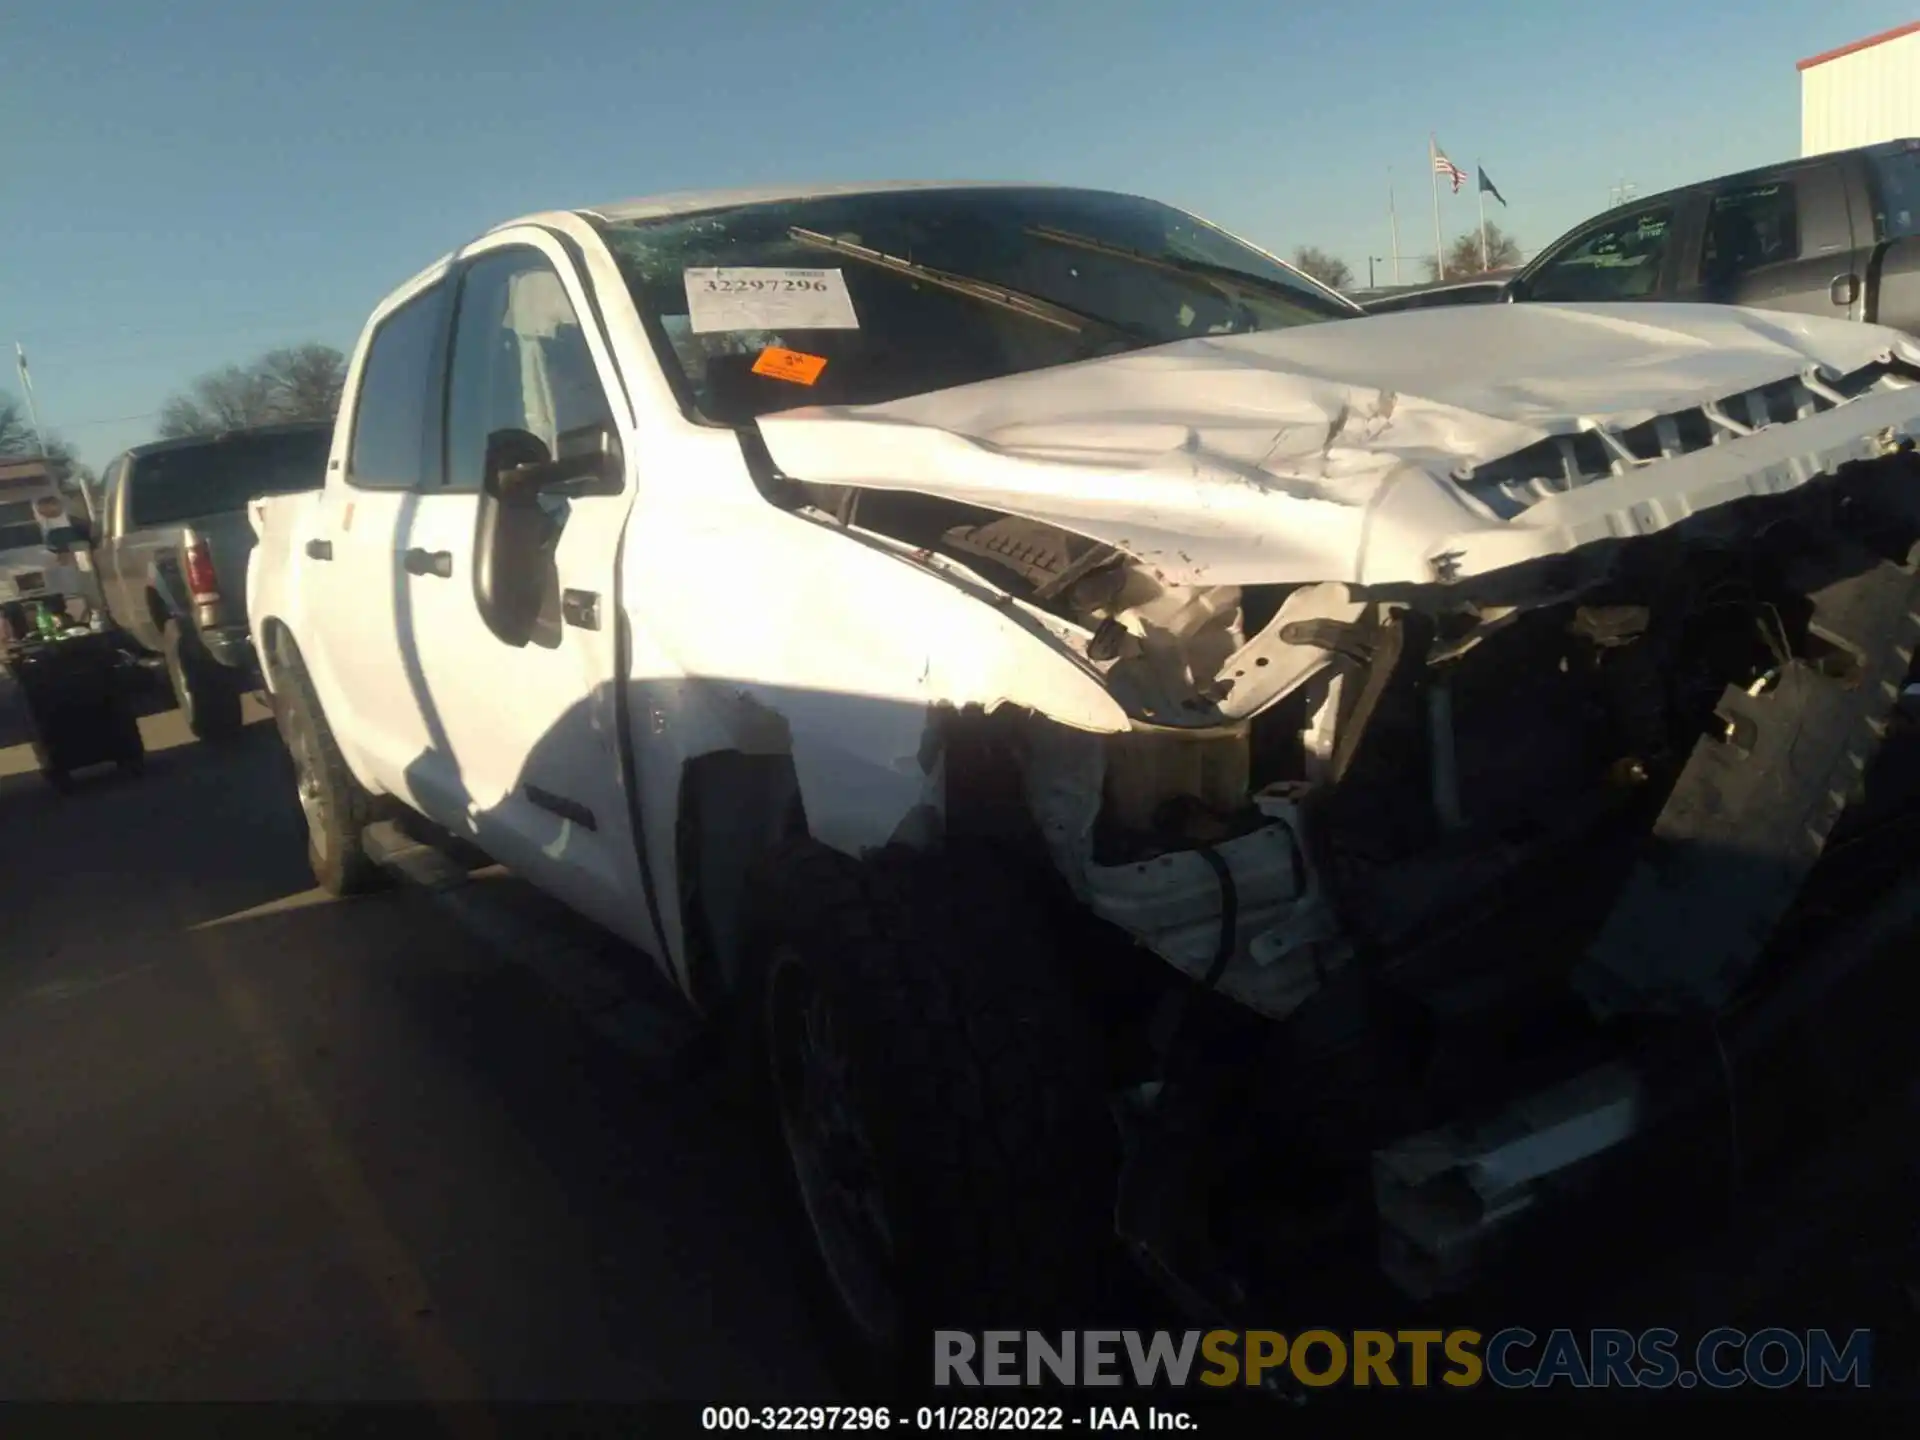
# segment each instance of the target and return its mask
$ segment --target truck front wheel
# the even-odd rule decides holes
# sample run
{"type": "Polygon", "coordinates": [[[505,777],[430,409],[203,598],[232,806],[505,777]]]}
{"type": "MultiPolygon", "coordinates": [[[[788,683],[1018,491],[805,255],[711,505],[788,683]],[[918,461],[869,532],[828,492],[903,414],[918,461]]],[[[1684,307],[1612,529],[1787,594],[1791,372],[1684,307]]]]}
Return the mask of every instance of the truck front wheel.
{"type": "Polygon", "coordinates": [[[990,859],[949,852],[930,859],[892,848],[858,861],[808,841],[779,854],[762,874],[748,1006],[768,1151],[839,1331],[841,1355],[863,1379],[910,1388],[928,1384],[931,1329],[1085,1324],[1111,1247],[1117,1140],[1079,1012],[1059,979],[1043,911],[1023,901],[1020,885],[990,859]]]}
{"type": "Polygon", "coordinates": [[[229,740],[240,732],[243,722],[240,685],[235,677],[208,654],[198,638],[186,632],[178,619],[168,619],[162,631],[162,642],[167,674],[175,701],[191,733],[197,738],[211,742],[229,740]]]}

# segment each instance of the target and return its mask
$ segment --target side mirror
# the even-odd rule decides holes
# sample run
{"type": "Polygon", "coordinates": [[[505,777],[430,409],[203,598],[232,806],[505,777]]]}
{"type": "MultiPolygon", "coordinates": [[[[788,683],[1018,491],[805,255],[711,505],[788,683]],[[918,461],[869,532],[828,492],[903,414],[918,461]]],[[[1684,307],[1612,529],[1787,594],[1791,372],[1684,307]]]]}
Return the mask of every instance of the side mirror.
{"type": "Polygon", "coordinates": [[[488,436],[476,525],[472,573],[475,602],[486,625],[502,642],[519,648],[529,643],[558,588],[552,554],[566,520],[540,503],[544,496],[565,499],[618,494],[624,484],[624,468],[616,435],[606,426],[592,426],[557,437],[561,454],[556,458],[540,438],[519,428],[496,431],[488,436]]]}
{"type": "Polygon", "coordinates": [[[489,436],[485,465],[488,491],[510,505],[542,495],[576,498],[619,494],[624,484],[623,466],[617,440],[606,426],[588,426],[558,436],[559,457],[551,455],[542,441],[528,432],[516,430],[501,431],[489,436]]]}

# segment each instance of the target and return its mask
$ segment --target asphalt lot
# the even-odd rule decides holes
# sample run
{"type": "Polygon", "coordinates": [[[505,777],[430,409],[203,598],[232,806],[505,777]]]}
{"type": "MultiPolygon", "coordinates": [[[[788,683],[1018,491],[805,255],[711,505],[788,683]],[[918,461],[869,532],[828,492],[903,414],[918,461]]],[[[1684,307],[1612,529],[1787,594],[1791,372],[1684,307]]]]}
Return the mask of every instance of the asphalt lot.
{"type": "Polygon", "coordinates": [[[61,799],[35,774],[11,686],[0,678],[0,831],[10,840],[0,878],[0,1398],[356,1401],[723,1399],[778,1403],[832,1397],[750,1156],[708,1082],[676,1075],[654,1050],[661,1027],[616,947],[571,946],[567,923],[504,876],[465,887],[466,924],[436,896],[412,888],[336,903],[313,890],[275,736],[262,711],[231,750],[195,745],[170,710],[143,719],[151,759],[144,779],[90,771],[61,799]],[[532,954],[476,939],[474,914],[512,917],[523,934],[556,937],[532,954]]]}
{"type": "MultiPolygon", "coordinates": [[[[339,903],[313,891],[276,736],[259,709],[239,744],[224,750],[194,744],[171,710],[145,717],[150,769],[139,781],[92,771],[60,798],[35,774],[11,686],[0,678],[0,830],[10,841],[0,876],[0,1399],[594,1402],[657,1398],[775,1404],[835,1398],[758,1172],[712,1075],[677,1063],[684,1027],[632,954],[497,872],[440,895],[411,886],[339,903]]],[[[1831,1115],[1831,1142],[1780,1203],[1749,1208],[1685,1268],[1624,1287],[1613,1318],[1697,1333],[1717,1324],[1872,1326],[1880,1338],[1876,1389],[1912,1397],[1920,1348],[1920,1228],[1914,1225],[1916,1088],[1831,1115]]]]}

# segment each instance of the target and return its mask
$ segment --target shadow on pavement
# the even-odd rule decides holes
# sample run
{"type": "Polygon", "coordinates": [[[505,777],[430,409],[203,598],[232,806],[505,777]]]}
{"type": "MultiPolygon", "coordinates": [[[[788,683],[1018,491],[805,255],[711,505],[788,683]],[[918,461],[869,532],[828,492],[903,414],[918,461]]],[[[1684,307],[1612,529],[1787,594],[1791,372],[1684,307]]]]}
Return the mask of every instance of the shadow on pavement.
{"type": "Polygon", "coordinates": [[[149,715],[150,771],[139,780],[87,775],[63,798],[32,772],[0,774],[0,828],[24,839],[24,859],[0,873],[0,1393],[10,1398],[587,1400],[828,1398],[741,1127],[714,1086],[663,1082],[598,1036],[524,968],[491,957],[420,894],[406,889],[335,903],[311,889],[300,817],[272,726],[256,722],[231,746],[197,745],[166,711],[149,715]]]}

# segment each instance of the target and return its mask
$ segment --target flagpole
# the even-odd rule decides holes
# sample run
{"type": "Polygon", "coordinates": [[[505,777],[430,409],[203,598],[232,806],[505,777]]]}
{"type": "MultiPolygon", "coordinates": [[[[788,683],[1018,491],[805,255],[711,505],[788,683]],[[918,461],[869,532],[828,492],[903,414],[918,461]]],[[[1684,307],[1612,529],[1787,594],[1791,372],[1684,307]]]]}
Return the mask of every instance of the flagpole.
{"type": "Polygon", "coordinates": [[[1430,160],[1429,169],[1432,188],[1432,197],[1436,250],[1435,257],[1437,282],[1444,283],[1446,278],[1444,248],[1441,224],[1438,185],[1438,158],[1437,137],[1430,132],[1430,160]]]}
{"type": "Polygon", "coordinates": [[[1484,205],[1485,188],[1482,179],[1484,173],[1479,162],[1476,158],[1476,194],[1478,205],[1480,234],[1482,253],[1483,273],[1490,269],[1490,257],[1484,205]]]}
{"type": "Polygon", "coordinates": [[[46,448],[37,411],[37,406],[33,391],[22,344],[16,341],[17,367],[28,409],[30,422],[41,458],[46,458],[46,448]]]}
{"type": "Polygon", "coordinates": [[[1400,259],[1400,248],[1398,239],[1397,218],[1392,177],[1392,167],[1389,166],[1389,195],[1390,229],[1392,244],[1393,270],[1393,281],[1397,287],[1401,282],[1399,265],[1400,259]]]}

